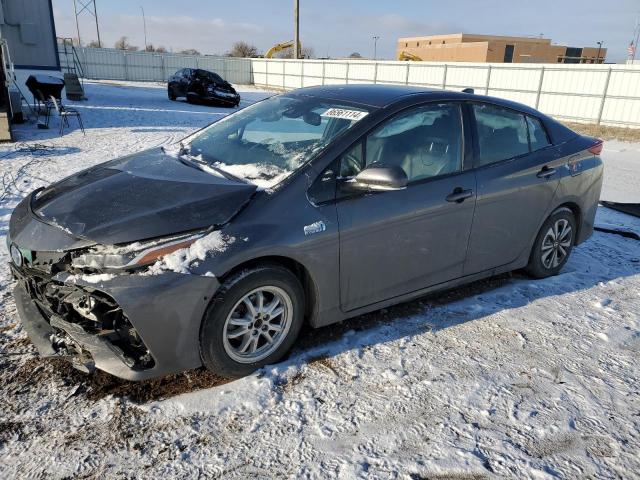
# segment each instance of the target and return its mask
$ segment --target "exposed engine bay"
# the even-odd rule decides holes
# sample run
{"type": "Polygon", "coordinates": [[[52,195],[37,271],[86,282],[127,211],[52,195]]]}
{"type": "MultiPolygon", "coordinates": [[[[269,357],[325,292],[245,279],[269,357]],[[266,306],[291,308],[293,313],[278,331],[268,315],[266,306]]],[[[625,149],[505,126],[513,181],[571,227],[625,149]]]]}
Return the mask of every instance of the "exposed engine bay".
{"type": "Polygon", "coordinates": [[[50,338],[52,347],[57,355],[76,357],[75,365],[86,371],[93,369],[91,357],[82,347],[78,339],[90,335],[98,342],[104,342],[128,367],[138,371],[153,367],[155,363],[148,349],[124,313],[122,309],[113,298],[98,290],[71,284],[59,282],[41,273],[18,271],[14,267],[14,274],[23,281],[27,291],[40,311],[49,321],[55,332],[50,338]]]}

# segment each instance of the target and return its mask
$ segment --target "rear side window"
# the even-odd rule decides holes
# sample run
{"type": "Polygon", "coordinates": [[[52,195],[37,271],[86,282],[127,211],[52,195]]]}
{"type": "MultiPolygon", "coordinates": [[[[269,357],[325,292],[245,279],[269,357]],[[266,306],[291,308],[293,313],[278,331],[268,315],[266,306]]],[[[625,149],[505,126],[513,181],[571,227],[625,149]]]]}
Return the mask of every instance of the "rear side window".
{"type": "Polygon", "coordinates": [[[529,135],[531,151],[534,151],[542,149],[550,145],[551,144],[549,140],[546,132],[539,119],[533,117],[527,116],[526,118],[527,120],[529,135]]]}
{"type": "Polygon", "coordinates": [[[474,104],[473,109],[477,127],[479,148],[479,166],[487,165],[528,153],[529,149],[527,123],[524,115],[508,109],[486,104],[474,104]]]}

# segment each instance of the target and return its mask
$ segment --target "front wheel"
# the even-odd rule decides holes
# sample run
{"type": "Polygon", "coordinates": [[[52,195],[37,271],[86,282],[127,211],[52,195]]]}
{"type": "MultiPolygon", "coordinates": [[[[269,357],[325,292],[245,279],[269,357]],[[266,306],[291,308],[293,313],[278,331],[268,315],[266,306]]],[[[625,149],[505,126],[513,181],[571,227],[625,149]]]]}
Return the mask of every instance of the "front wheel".
{"type": "Polygon", "coordinates": [[[539,232],[531,254],[529,263],[526,268],[527,273],[536,278],[545,278],[550,276],[557,275],[567,262],[575,242],[576,228],[576,223],[574,214],[568,208],[563,208],[552,214],[545,222],[539,232]]]}
{"type": "Polygon", "coordinates": [[[193,91],[188,91],[186,95],[186,99],[188,103],[193,104],[199,104],[200,102],[200,98],[199,94],[193,91]]]}
{"type": "Polygon", "coordinates": [[[174,101],[178,98],[177,97],[172,87],[168,87],[168,96],[169,100],[174,101]]]}
{"type": "Polygon", "coordinates": [[[269,265],[242,272],[229,278],[222,286],[206,312],[200,334],[200,345],[201,355],[204,365],[214,373],[227,377],[239,377],[244,376],[265,365],[276,362],[284,356],[293,345],[303,323],[304,309],[304,295],[302,287],[296,276],[285,268],[269,265]]]}

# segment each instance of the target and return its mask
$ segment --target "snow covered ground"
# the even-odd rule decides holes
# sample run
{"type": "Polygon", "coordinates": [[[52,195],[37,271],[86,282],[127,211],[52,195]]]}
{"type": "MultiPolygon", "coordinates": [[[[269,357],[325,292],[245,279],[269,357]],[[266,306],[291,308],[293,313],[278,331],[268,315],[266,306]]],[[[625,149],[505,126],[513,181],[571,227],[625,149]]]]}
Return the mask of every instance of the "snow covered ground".
{"type": "MultiPolygon", "coordinates": [[[[145,384],[130,384],[101,375],[83,376],[63,363],[39,360],[19,324],[12,296],[6,250],[0,246],[0,478],[142,478],[173,477],[278,478],[282,477],[475,479],[502,476],[521,478],[639,478],[640,465],[640,241],[598,231],[589,241],[576,249],[561,276],[535,281],[516,273],[371,314],[317,331],[305,331],[288,360],[230,384],[200,370],[145,384]]],[[[23,145],[0,145],[0,238],[3,245],[11,210],[27,192],[93,164],[148,147],[168,144],[231,111],[167,101],[164,86],[92,83],[86,85],[89,101],[74,104],[83,113],[87,136],[75,129],[60,139],[53,130],[37,130],[32,123],[20,127],[16,134],[23,145]]],[[[607,167],[602,199],[640,202],[640,144],[607,142],[603,156],[607,167]]],[[[640,232],[640,220],[601,207],[597,222],[640,232]]],[[[240,88],[244,104],[263,98],[270,93],[240,88]]]]}

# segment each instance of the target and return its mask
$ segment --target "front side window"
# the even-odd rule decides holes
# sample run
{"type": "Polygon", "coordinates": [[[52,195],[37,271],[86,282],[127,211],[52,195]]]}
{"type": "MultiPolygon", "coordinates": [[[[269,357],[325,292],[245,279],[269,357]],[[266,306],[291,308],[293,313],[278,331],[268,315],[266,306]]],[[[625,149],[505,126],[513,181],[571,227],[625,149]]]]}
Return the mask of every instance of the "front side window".
{"type": "Polygon", "coordinates": [[[477,126],[479,149],[479,166],[486,165],[515,157],[529,152],[529,146],[526,120],[524,115],[514,111],[496,106],[485,104],[473,104],[473,110],[477,126]]]}
{"type": "Polygon", "coordinates": [[[278,183],[298,168],[343,132],[351,127],[369,113],[365,108],[344,105],[336,101],[307,97],[274,96],[228,116],[183,141],[182,154],[208,164],[213,168],[256,184],[261,187],[268,188],[278,183]]]}
{"type": "Polygon", "coordinates": [[[415,108],[400,114],[385,122],[366,137],[364,144],[358,144],[342,156],[340,168],[341,177],[354,176],[367,165],[376,164],[391,166],[400,166],[405,172],[410,182],[457,172],[462,169],[462,142],[463,136],[460,107],[456,104],[437,104],[415,108]]]}

